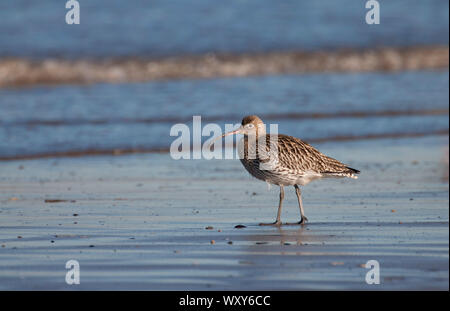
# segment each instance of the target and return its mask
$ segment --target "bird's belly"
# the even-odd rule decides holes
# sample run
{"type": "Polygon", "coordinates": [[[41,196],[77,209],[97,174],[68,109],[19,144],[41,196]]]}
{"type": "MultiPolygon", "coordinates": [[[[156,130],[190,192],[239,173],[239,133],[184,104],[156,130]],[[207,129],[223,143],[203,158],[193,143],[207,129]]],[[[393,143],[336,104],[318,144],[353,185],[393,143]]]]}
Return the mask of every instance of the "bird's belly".
{"type": "Polygon", "coordinates": [[[263,169],[260,165],[260,161],[256,159],[254,160],[245,159],[241,159],[241,162],[246,170],[254,177],[260,180],[273,184],[286,186],[289,185],[301,184],[298,181],[299,175],[291,174],[288,170],[284,170],[282,167],[278,167],[271,169],[263,169]]]}
{"type": "Polygon", "coordinates": [[[323,177],[319,174],[305,174],[303,175],[297,176],[297,178],[295,184],[299,185],[304,186],[313,181],[317,179],[321,178],[323,177]]]}
{"type": "MultiPolygon", "coordinates": [[[[314,180],[323,177],[320,173],[315,172],[311,170],[307,171],[300,171],[286,165],[279,161],[278,154],[276,151],[275,153],[261,151],[259,148],[257,153],[253,144],[247,144],[245,140],[242,138],[238,145],[238,149],[240,160],[247,171],[254,177],[260,180],[273,184],[286,186],[291,185],[305,185],[314,180]],[[249,154],[257,157],[255,158],[250,158],[249,154]],[[263,155],[262,159],[259,157],[263,155]]],[[[277,148],[269,148],[275,150],[277,148]]]]}

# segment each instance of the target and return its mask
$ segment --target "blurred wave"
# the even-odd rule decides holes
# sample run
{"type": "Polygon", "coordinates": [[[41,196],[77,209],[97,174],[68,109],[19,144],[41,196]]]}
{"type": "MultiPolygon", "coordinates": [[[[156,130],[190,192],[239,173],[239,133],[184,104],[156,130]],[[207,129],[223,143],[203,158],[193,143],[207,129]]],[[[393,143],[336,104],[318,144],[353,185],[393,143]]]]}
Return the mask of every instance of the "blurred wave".
{"type": "Polygon", "coordinates": [[[133,58],[94,60],[74,60],[48,59],[37,61],[33,61],[26,59],[12,59],[0,60],[0,87],[17,86],[27,86],[37,84],[87,84],[103,82],[112,83],[135,82],[154,80],[163,80],[191,78],[241,77],[246,76],[319,72],[349,72],[392,71],[449,68],[449,48],[444,46],[432,46],[430,47],[389,48],[380,48],[368,50],[350,50],[306,52],[290,52],[243,54],[209,54],[201,56],[186,56],[148,60],[133,58]]]}

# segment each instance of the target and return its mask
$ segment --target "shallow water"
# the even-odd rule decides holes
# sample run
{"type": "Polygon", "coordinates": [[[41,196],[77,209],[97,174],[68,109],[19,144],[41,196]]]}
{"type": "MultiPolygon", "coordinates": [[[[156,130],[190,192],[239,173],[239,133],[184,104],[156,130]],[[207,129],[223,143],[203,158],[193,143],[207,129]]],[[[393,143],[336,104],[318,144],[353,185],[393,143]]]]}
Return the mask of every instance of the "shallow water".
{"type": "Polygon", "coordinates": [[[398,134],[428,134],[448,132],[448,90],[449,76],[448,71],[421,71],[400,73],[328,74],[292,75],[227,79],[193,80],[112,85],[100,84],[88,86],[39,87],[23,89],[0,89],[0,158],[74,151],[128,149],[134,148],[148,150],[167,149],[175,138],[170,136],[170,128],[178,122],[192,124],[192,115],[201,115],[204,125],[210,122],[218,123],[224,131],[225,123],[238,124],[244,115],[257,114],[268,123],[279,124],[278,132],[314,141],[332,139],[339,137],[391,136],[398,134]]]}
{"type": "Polygon", "coordinates": [[[278,2],[267,0],[235,0],[224,2],[197,0],[187,2],[183,0],[131,1],[108,1],[90,0],[81,3],[81,25],[65,25],[65,1],[54,0],[38,1],[14,0],[0,2],[0,56],[53,57],[73,58],[115,56],[153,56],[213,52],[239,52],[300,49],[304,50],[337,48],[341,47],[350,48],[371,47],[381,45],[401,45],[448,44],[448,0],[404,0],[386,1],[381,4],[381,24],[375,26],[365,24],[365,1],[343,0],[300,1],[294,0],[278,2]]]}

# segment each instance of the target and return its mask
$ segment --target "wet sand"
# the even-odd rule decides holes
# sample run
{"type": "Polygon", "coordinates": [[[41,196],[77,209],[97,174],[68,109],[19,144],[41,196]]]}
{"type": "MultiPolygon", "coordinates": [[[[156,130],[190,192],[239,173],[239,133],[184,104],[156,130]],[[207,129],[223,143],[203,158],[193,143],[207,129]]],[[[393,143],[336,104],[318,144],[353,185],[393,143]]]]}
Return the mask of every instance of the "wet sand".
{"type": "MultiPolygon", "coordinates": [[[[220,160],[175,161],[163,153],[10,161],[0,163],[0,289],[83,290],[119,289],[162,290],[311,290],[384,290],[449,289],[448,135],[414,138],[335,142],[315,144],[321,151],[363,171],[358,180],[327,180],[312,183],[303,189],[305,210],[310,222],[305,226],[261,227],[256,224],[271,221],[275,218],[279,190],[252,179],[245,173],[238,160],[220,160]],[[81,284],[68,286],[65,282],[65,263],[72,258],[80,262],[81,284]],[[364,282],[368,269],[361,266],[371,259],[380,261],[381,285],[369,285],[364,282]],[[247,226],[239,230],[234,227],[239,224],[247,226]]],[[[298,220],[298,209],[293,189],[287,189],[282,221],[298,220]]]]}

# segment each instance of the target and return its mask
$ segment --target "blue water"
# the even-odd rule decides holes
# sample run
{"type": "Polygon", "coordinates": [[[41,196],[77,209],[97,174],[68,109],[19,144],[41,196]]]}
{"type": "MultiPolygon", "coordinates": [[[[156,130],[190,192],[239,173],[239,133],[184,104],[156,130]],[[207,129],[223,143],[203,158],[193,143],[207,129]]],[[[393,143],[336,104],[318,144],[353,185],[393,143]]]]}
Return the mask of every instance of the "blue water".
{"type": "Polygon", "coordinates": [[[448,130],[449,71],[437,72],[417,71],[400,73],[328,74],[290,75],[225,79],[195,80],[123,84],[101,84],[86,86],[39,87],[24,89],[0,89],[0,156],[29,155],[52,152],[141,148],[146,149],[167,148],[174,139],[169,134],[171,126],[179,122],[190,123],[193,115],[200,115],[206,123],[212,119],[223,128],[225,123],[238,124],[244,115],[259,114],[266,122],[279,124],[279,132],[307,139],[321,139],[339,136],[387,135],[399,133],[428,133],[436,131],[448,130]],[[447,110],[447,114],[431,115],[374,116],[364,118],[332,117],[336,113],[348,112],[417,111],[419,110],[447,110]],[[273,114],[312,113],[325,113],[331,114],[331,118],[317,119],[281,119],[273,114]]]}
{"type": "MultiPolygon", "coordinates": [[[[9,157],[71,151],[124,149],[137,148],[144,149],[167,148],[173,139],[168,135],[172,124],[191,121],[193,115],[201,115],[205,122],[214,121],[222,126],[226,123],[238,124],[244,115],[257,114],[269,123],[280,123],[279,131],[306,139],[318,140],[342,136],[352,136],[426,133],[448,131],[449,73],[445,70],[391,73],[281,75],[275,76],[117,84],[45,86],[20,89],[0,89],[0,157],[9,157]],[[370,116],[365,118],[337,117],[332,114],[358,112],[415,111],[420,110],[441,110],[437,115],[370,116]],[[303,114],[326,113],[331,117],[323,119],[288,118],[291,113],[303,114]]],[[[445,0],[402,0],[380,1],[381,25],[366,25],[365,20],[365,0],[280,1],[260,0],[232,0],[226,1],[196,0],[113,1],[81,0],[81,25],[65,24],[65,0],[28,1],[24,0],[2,0],[0,4],[0,58],[6,56],[37,58],[154,57],[212,52],[262,52],[276,50],[322,50],[439,44],[448,45],[449,2],[445,0]]]]}
{"type": "Polygon", "coordinates": [[[279,50],[307,50],[337,48],[359,48],[381,46],[400,46],[434,44],[449,44],[449,0],[400,0],[380,1],[381,24],[368,26],[365,22],[365,0],[310,0],[306,1],[292,0],[275,1],[269,0],[234,0],[222,1],[200,0],[154,0],[150,1],[96,0],[80,1],[81,11],[81,25],[66,25],[65,20],[65,0],[44,0],[40,1],[18,0],[1,0],[0,5],[0,56],[48,57],[53,56],[68,58],[116,56],[159,56],[211,52],[241,52],[279,50]]]}

